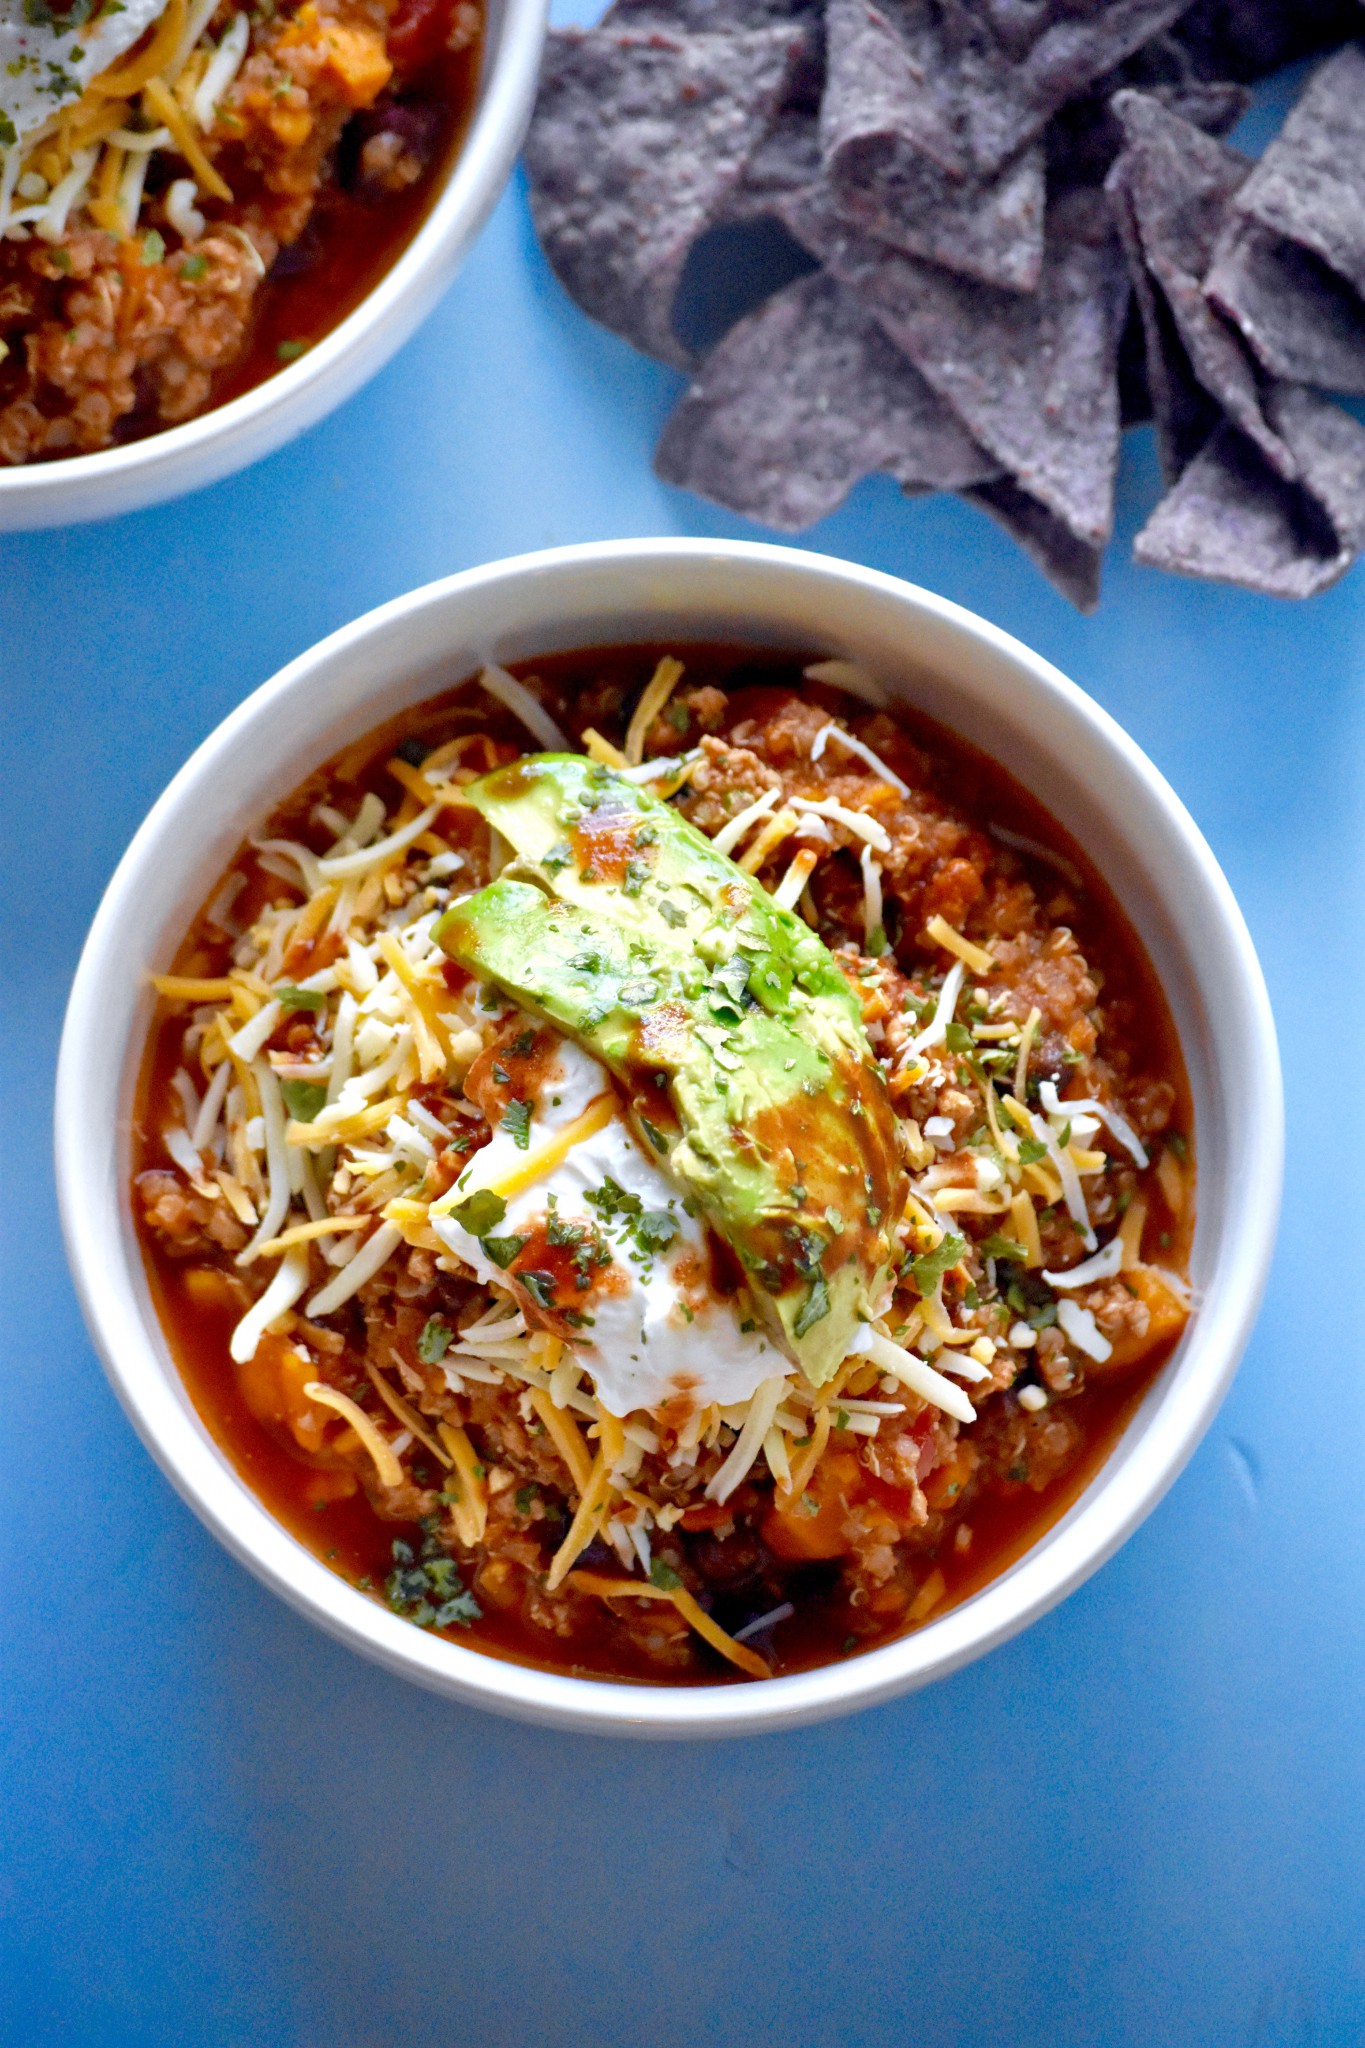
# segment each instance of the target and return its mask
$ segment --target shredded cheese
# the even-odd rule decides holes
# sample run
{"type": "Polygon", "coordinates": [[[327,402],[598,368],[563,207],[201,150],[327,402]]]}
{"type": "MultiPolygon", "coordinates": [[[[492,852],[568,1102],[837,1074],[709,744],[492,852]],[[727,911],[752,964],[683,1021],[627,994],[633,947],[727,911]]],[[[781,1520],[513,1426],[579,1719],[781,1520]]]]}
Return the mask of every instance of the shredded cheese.
{"type": "Polygon", "coordinates": [[[718,853],[729,856],[740,843],[752,825],[772,811],[779,799],[779,789],[768,789],[733,817],[713,836],[712,843],[718,853]]]}
{"type": "Polygon", "coordinates": [[[968,1425],[976,1421],[975,1411],[965,1393],[916,1354],[908,1351],[880,1332],[868,1330],[866,1341],[866,1353],[881,1370],[898,1380],[925,1401],[968,1425]]]}
{"type": "Polygon", "coordinates": [[[582,738],[583,749],[589,758],[601,765],[617,770],[624,770],[629,765],[624,754],[591,727],[584,730],[582,738]]]}
{"type": "Polygon", "coordinates": [[[1036,1210],[1030,1196],[1022,1190],[1014,1195],[1010,1207],[1011,1228],[1014,1239],[1024,1247],[1026,1267],[1033,1269],[1041,1266],[1043,1257],[1036,1210]]]}
{"type": "Polygon", "coordinates": [[[573,751],[569,741],[551,715],[528,688],[497,663],[489,663],[480,671],[478,682],[486,692],[518,718],[542,747],[550,751],[566,752],[573,751]]]}
{"type": "Polygon", "coordinates": [[[756,874],[771,854],[794,830],[798,821],[795,813],[789,809],[783,809],[768,819],[748,849],[736,864],[746,873],[756,874]]]}
{"type": "Polygon", "coordinates": [[[1029,1061],[1033,1044],[1041,1021],[1041,1012],[1038,1007],[1032,1006],[1024,1025],[1016,1060],[1013,1083],[1015,1096],[1022,1100],[1026,1094],[1029,1061]]]}
{"type": "Polygon", "coordinates": [[[829,741],[836,741],[847,751],[859,758],[875,772],[881,780],[893,788],[904,798],[910,795],[909,786],[865,743],[832,721],[821,728],[812,745],[810,757],[813,763],[821,758],[829,741]]]}
{"type": "Polygon", "coordinates": [[[604,1599],[626,1596],[669,1601],[697,1633],[733,1665],[755,1678],[770,1678],[772,1670],[763,1659],[723,1631],[682,1586],[660,1586],[651,1582],[609,1578],[586,1570],[573,1573],[572,1583],[577,1589],[595,1594],[604,1599]]]}
{"type": "Polygon", "coordinates": [[[234,993],[233,982],[226,978],[200,978],[171,975],[152,975],[150,979],[157,992],[169,1000],[202,1004],[230,1001],[234,993]]]}
{"type": "Polygon", "coordinates": [[[402,1242],[402,1233],[396,1224],[381,1221],[381,1225],[342,1270],[309,1300],[306,1313],[314,1318],[332,1313],[373,1277],[402,1242]]]}
{"type": "Polygon", "coordinates": [[[586,1495],[592,1476],[592,1461],[581,1433],[569,1414],[555,1404],[547,1391],[533,1386],[529,1391],[530,1402],[570,1474],[574,1488],[580,1499],[586,1495]]]}
{"type": "Polygon", "coordinates": [[[474,1192],[491,1192],[506,1200],[552,1172],[576,1145],[605,1127],[618,1112],[615,1094],[605,1094],[599,1097],[541,1148],[530,1153],[526,1161],[511,1172],[490,1183],[459,1184],[432,1206],[432,1215],[447,1214],[474,1192]]]}
{"type": "Polygon", "coordinates": [[[412,1405],[393,1389],[369,1358],[365,1360],[367,1373],[375,1389],[397,1421],[430,1451],[441,1466],[449,1466],[451,1459],[412,1405]]]}
{"type": "Polygon", "coordinates": [[[372,1419],[349,1396],[322,1382],[314,1381],[306,1384],[303,1390],[306,1396],[316,1404],[332,1409],[350,1425],[372,1459],[381,1485],[392,1490],[402,1487],[404,1479],[403,1468],[389,1441],[383,1436],[372,1419]]]}
{"type": "Polygon", "coordinates": [[[645,737],[654,720],[664,708],[684,672],[684,665],[674,657],[665,656],[659,662],[650,681],[646,684],[630,721],[624,749],[626,764],[637,767],[642,762],[645,737]]]}
{"type": "Polygon", "coordinates": [[[794,796],[789,800],[793,808],[804,815],[818,817],[840,824],[855,837],[864,841],[883,853],[891,851],[891,842],[884,826],[878,821],[831,799],[808,799],[794,796]]]}
{"type": "Polygon", "coordinates": [[[788,1385],[786,1375],[772,1377],[761,1382],[750,1400],[743,1426],[728,1456],[713,1476],[706,1489],[706,1498],[724,1503],[745,1477],[759,1456],[774,1416],[788,1385]]]}
{"type": "Polygon", "coordinates": [[[437,1427],[458,1480],[457,1497],[451,1504],[458,1538],[468,1548],[481,1542],[487,1526],[488,1501],[486,1477],[463,1427],[443,1421],[437,1427]]]}
{"type": "Polygon", "coordinates": [[[786,874],[772,894],[775,902],[783,909],[794,910],[819,859],[818,853],[809,847],[799,850],[792,860],[786,874]]]}
{"type": "MultiPolygon", "coordinates": [[[[338,1215],[294,1225],[278,1236],[256,1245],[252,1258],[281,1254],[293,1246],[328,1236],[348,1233],[368,1228],[373,1218],[365,1215],[338,1215]]],[[[244,1255],[242,1263],[247,1263],[244,1255]]]]}
{"type": "Polygon", "coordinates": [[[984,975],[993,972],[996,964],[992,954],[968,940],[940,915],[935,915],[925,926],[926,933],[939,945],[954,955],[975,973],[984,975]]]}

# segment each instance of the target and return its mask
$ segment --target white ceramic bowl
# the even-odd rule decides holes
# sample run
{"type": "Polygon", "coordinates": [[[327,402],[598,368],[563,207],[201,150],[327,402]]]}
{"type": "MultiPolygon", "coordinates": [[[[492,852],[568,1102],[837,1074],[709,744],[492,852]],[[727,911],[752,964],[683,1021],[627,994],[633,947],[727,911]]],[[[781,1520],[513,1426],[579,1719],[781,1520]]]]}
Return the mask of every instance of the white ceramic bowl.
{"type": "Polygon", "coordinates": [[[125,446],[28,466],[0,468],[0,531],[30,530],[96,519],[147,506],[207,485],[263,457],[325,416],[381,368],[416,328],[451,282],[504,188],[530,117],[545,34],[548,0],[489,0],[480,84],[465,140],[419,230],[400,257],[354,310],[306,354],[243,395],[194,419],[125,446]]]}
{"type": "Polygon", "coordinates": [[[738,1734],[806,1722],[885,1699],[953,1670],[1019,1630],[1084,1580],[1136,1527],[1184,1466],[1229,1384],[1253,1322],[1273,1243],[1282,1172],[1282,1094],[1275,1034],[1261,973],[1242,917],[1210,850],[1171,789],[1127,735],[1073,683],[1014,639],[948,602],[890,577],[821,556],[767,545],[667,540],[592,545],[527,556],[448,578],[374,611],[321,643],[255,692],[202,745],[149,814],[109,885],[78,968],[61,1050],[56,1109],[57,1176],[70,1260],[89,1326],[114,1386],[152,1454],[199,1516],[260,1578],[327,1630],[391,1669],[452,1697],[524,1718],[603,1733],[681,1736],[738,1734]],[[746,1686],[648,1688],[561,1677],[496,1660],[421,1632],[354,1590],[303,1549],[263,1508],[199,1423],[173,1364],[144,1280],[129,1201],[131,1105],[152,1011],[148,972],[164,966],[244,832],[338,747],[480,665],[608,642],[673,638],[771,643],[858,658],[900,695],[997,756],[1073,831],[1107,877],[1146,945],[1173,1008],[1191,1079],[1199,1150],[1199,1211],[1193,1263],[1200,1308],[1109,1459],[1069,1512],[1021,1560],[969,1600],[909,1637],[835,1666],[746,1686]]]}

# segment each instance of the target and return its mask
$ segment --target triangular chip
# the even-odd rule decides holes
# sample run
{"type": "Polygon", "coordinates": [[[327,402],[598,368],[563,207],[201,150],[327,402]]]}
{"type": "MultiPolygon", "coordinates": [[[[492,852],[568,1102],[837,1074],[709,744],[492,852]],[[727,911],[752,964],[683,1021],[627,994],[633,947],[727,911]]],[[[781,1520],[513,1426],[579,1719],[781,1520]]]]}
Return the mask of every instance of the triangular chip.
{"type": "Polygon", "coordinates": [[[810,197],[787,204],[783,218],[814,255],[862,298],[971,435],[1025,491],[1052,511],[1079,542],[1102,546],[1110,530],[1119,430],[1116,358],[1128,300],[1128,274],[1106,207],[1069,202],[1050,212],[1043,271],[1036,294],[1019,294],[985,286],[906,256],[843,223],[828,205],[810,197]]]}
{"type": "Polygon", "coordinates": [[[1365,395],[1365,304],[1352,287],[1310,251],[1239,216],[1222,235],[1205,283],[1206,295],[1236,326],[1264,368],[1274,375],[1335,391],[1365,395]]]}
{"type": "Polygon", "coordinates": [[[1197,378],[1166,299],[1147,267],[1134,210],[1121,164],[1114,166],[1106,185],[1129,266],[1142,331],[1147,391],[1156,432],[1158,455],[1163,479],[1168,487],[1174,483],[1222,419],[1222,411],[1197,378]]]}
{"type": "Polygon", "coordinates": [[[1185,0],[1112,0],[1085,13],[1050,8],[1031,10],[1038,32],[1002,42],[987,20],[963,6],[939,7],[930,0],[868,0],[887,69],[888,106],[894,106],[898,135],[949,174],[964,179],[990,179],[1039,136],[1054,112],[1178,18],[1185,0]]]}
{"type": "Polygon", "coordinates": [[[1238,194],[1237,209],[1252,219],[1310,250],[1365,295],[1365,51],[1349,43],[1320,67],[1238,194]]]}
{"type": "Polygon", "coordinates": [[[741,32],[678,34],[556,31],[548,39],[537,106],[525,150],[536,229],[548,260],[583,310],[648,353],[686,367],[689,357],[673,330],[672,315],[679,280],[692,244],[720,215],[750,156],[772,123],[805,42],[800,29],[780,26],[741,32]]]}
{"type": "MultiPolygon", "coordinates": [[[[1163,372],[1173,390],[1184,373],[1156,316],[1155,293],[1163,299],[1194,377],[1224,414],[1254,441],[1268,461],[1286,475],[1294,475],[1294,458],[1265,418],[1256,370],[1238,334],[1206,300],[1202,283],[1234,197],[1249,172],[1247,160],[1166,108],[1152,96],[1125,90],[1112,103],[1125,133],[1125,147],[1110,173],[1109,190],[1126,208],[1130,229],[1127,241],[1130,258],[1139,254],[1150,283],[1141,301],[1147,321],[1154,404],[1163,372]]],[[[1163,454],[1171,477],[1191,452],[1169,421],[1163,454]]]]}
{"type": "Polygon", "coordinates": [[[869,0],[830,0],[826,21],[828,78],[819,114],[823,159],[840,210],[859,226],[901,250],[1009,289],[1033,290],[1043,261],[1044,164],[1041,147],[1030,148],[992,177],[966,179],[946,171],[915,144],[918,123],[922,116],[923,82],[917,78],[893,20],[869,0]]]}
{"type": "Polygon", "coordinates": [[[915,489],[952,489],[993,476],[997,469],[888,338],[862,302],[822,272],[789,286],[732,329],[715,350],[665,426],[654,464],[660,477],[771,526],[794,532],[833,512],[857,480],[884,468],[915,489]]]}
{"type": "Polygon", "coordinates": [[[1365,429],[1340,407],[1298,385],[1275,386],[1266,402],[1272,428],[1292,449],[1303,483],[1288,483],[1271,468],[1251,441],[1227,423],[1219,427],[1137,536],[1133,555],[1148,566],[1231,583],[1266,594],[1299,598],[1313,595],[1340,579],[1365,544],[1365,429]]]}
{"type": "Polygon", "coordinates": [[[960,495],[984,509],[1024,550],[1058,591],[1084,613],[1094,610],[1099,602],[1103,548],[1078,540],[1054,514],[1012,482],[1003,479],[967,489],[960,495]]]}

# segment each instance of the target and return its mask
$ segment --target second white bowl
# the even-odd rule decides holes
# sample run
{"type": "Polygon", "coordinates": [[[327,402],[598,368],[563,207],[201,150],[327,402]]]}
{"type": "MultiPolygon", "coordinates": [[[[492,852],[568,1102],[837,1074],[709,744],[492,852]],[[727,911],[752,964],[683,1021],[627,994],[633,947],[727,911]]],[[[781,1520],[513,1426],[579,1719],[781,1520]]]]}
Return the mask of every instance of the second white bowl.
{"type": "Polygon", "coordinates": [[[304,356],[240,396],[186,422],[126,445],[27,466],[0,469],[0,531],[29,530],[92,520],[147,506],[209,484],[268,454],[324,417],[376,373],[416,328],[451,282],[504,188],[530,117],[544,42],[548,0],[488,0],[481,78],[469,130],[416,236],[361,303],[304,356]]]}

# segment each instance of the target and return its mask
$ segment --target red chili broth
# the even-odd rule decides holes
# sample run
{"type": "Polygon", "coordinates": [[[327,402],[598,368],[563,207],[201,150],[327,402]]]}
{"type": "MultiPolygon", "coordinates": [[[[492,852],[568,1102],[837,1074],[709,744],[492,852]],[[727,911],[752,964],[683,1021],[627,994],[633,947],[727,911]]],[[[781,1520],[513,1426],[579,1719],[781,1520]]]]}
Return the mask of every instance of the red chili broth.
{"type": "MultiPolygon", "coordinates": [[[[244,1406],[226,1347],[238,1310],[189,1304],[182,1266],[143,1237],[144,1259],[162,1327],[200,1419],[243,1480],[304,1547],[354,1583],[367,1577],[380,1600],[395,1537],[419,1538],[413,1528],[377,1519],[363,1494],[315,1507],[308,1498],[320,1475],[276,1440],[244,1406]]],[[[1176,1088],[1175,1124],[1190,1136],[1191,1187],[1194,1157],[1192,1107],[1183,1059],[1161,987],[1131,924],[1082,848],[1008,772],[968,741],[916,711],[897,708],[896,722],[947,771],[934,781],[960,815],[1001,825],[1046,847],[1077,868],[1086,884],[1072,926],[1092,967],[1103,969],[1105,1005],[1125,1001],[1149,1037],[1143,1065],[1176,1088]]],[[[1024,1484],[975,1494],[965,1517],[973,1533],[969,1551],[955,1551],[952,1524],[937,1555],[922,1560],[942,1571],[947,1591],[920,1627],[965,1601],[1022,1557],[1073,1505],[1103,1466],[1179,1338],[1109,1380],[1095,1379],[1064,1405],[1067,1416],[1080,1425],[1084,1439],[1075,1461],[1039,1493],[1024,1484]]],[[[399,793],[385,766],[400,739],[415,736],[431,748],[462,731],[486,731],[525,751],[523,728],[501,709],[471,717],[467,688],[457,687],[406,711],[332,758],[272,814],[272,828],[285,836],[305,818],[326,785],[344,787],[349,805],[373,788],[391,805],[399,793]]],[[[585,650],[516,665],[514,673],[535,675],[552,687],[607,677],[637,691],[664,653],[726,688],[791,682],[810,659],[753,649],[672,642],[585,650]]],[[[606,1626],[583,1631],[570,1658],[555,1640],[490,1607],[472,1628],[450,1630],[450,1639],[506,1660],[565,1674],[661,1685],[747,1682],[702,1646],[708,1669],[665,1676],[623,1647],[606,1626]]],[[[850,1645],[840,1600],[821,1599],[818,1571],[799,1613],[757,1643],[777,1675],[809,1669],[875,1649],[909,1631],[900,1626],[850,1645]]],[[[154,1133],[171,1108],[182,1018],[172,1011],[155,1025],[141,1076],[134,1127],[134,1172],[161,1162],[154,1133]]],[[[1188,1257],[1194,1202],[1187,1202],[1184,1222],[1164,1213],[1153,1181],[1149,1227],[1163,1225],[1172,1243],[1165,1255],[1179,1269],[1188,1257]]],[[[199,937],[202,910],[170,970],[182,974],[215,974],[224,947],[208,948],[199,937]]],[[[1020,856],[1043,901],[1058,880],[1043,863],[1020,856]]],[[[848,699],[821,685],[801,684],[811,700],[844,710],[848,699]]],[[[576,732],[571,707],[562,722],[576,732]]]]}

